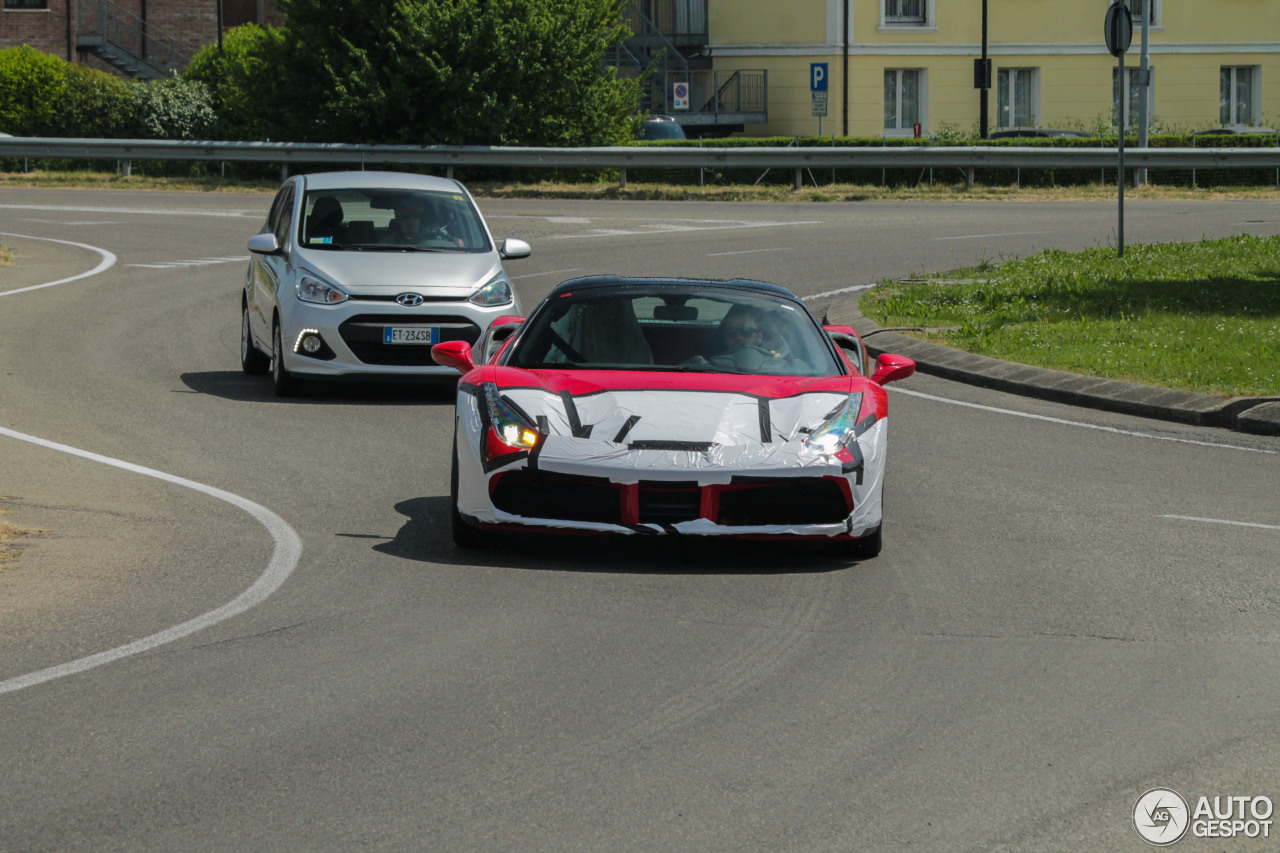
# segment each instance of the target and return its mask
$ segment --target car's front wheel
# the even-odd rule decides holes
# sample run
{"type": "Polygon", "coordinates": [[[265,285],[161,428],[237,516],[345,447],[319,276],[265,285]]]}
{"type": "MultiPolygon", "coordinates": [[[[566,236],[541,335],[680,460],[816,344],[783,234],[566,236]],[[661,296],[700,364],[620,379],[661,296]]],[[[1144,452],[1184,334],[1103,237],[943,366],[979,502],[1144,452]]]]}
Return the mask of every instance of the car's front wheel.
{"type": "Polygon", "coordinates": [[[455,435],[453,447],[451,473],[450,512],[451,532],[454,543],[461,549],[475,549],[487,547],[491,542],[490,535],[480,528],[468,524],[462,517],[458,509],[459,473],[459,466],[456,439],[455,435]]]}
{"type": "Polygon", "coordinates": [[[280,326],[277,322],[273,328],[273,341],[272,356],[270,360],[270,367],[273,384],[276,396],[283,397],[297,396],[301,389],[301,380],[289,372],[283,363],[283,346],[280,326]]]}
{"type": "Polygon", "coordinates": [[[882,524],[871,531],[858,538],[841,540],[827,544],[827,551],[838,556],[859,561],[873,558],[879,555],[882,549],[882,524]]]}
{"type": "Polygon", "coordinates": [[[253,344],[249,318],[249,310],[246,304],[242,309],[242,320],[240,350],[242,370],[247,375],[260,375],[266,373],[270,367],[271,360],[257,349],[253,344]]]}

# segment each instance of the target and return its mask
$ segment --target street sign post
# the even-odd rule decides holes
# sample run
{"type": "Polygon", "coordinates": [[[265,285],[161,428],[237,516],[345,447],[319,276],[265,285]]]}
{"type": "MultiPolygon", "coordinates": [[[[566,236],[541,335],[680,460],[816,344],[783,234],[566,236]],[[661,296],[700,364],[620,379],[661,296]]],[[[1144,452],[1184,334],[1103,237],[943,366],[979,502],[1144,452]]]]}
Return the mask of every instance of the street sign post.
{"type": "Polygon", "coordinates": [[[675,82],[673,85],[673,110],[687,110],[690,108],[689,97],[689,84],[686,82],[675,82]]]}
{"type": "Polygon", "coordinates": [[[811,63],[810,67],[811,109],[811,115],[819,118],[819,126],[818,135],[822,137],[822,120],[828,113],[828,63],[811,63]]]}
{"type": "Polygon", "coordinates": [[[1108,51],[1118,58],[1119,97],[1118,114],[1118,257],[1124,258],[1124,190],[1125,186],[1124,161],[1125,136],[1127,128],[1127,112],[1126,107],[1128,84],[1125,73],[1124,56],[1132,41],[1132,15],[1123,0],[1115,0],[1109,8],[1104,19],[1104,37],[1108,51]]]}

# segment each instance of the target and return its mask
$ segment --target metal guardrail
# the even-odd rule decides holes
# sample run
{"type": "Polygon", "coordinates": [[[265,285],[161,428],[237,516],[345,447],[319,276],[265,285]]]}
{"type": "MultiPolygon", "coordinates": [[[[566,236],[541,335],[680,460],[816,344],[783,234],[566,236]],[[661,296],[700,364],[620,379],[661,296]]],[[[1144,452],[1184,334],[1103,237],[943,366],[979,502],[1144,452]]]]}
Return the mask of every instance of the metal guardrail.
{"type": "MultiPolygon", "coordinates": [[[[962,147],[905,146],[901,147],[748,147],[634,146],[571,148],[357,145],[347,144],[0,137],[0,157],[124,160],[233,161],[290,164],[370,165],[391,163],[454,167],[589,168],[872,168],[1116,168],[1116,148],[1065,148],[1024,146],[962,147]]],[[[1280,168],[1280,147],[1260,148],[1125,148],[1126,168],[1280,168]]]]}

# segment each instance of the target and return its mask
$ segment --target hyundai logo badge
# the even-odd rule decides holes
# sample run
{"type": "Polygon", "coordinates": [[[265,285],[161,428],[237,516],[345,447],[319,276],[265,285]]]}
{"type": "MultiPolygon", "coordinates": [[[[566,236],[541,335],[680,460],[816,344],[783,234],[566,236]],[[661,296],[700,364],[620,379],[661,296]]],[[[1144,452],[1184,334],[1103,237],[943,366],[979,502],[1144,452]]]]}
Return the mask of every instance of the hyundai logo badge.
{"type": "Polygon", "coordinates": [[[406,307],[416,307],[420,305],[424,302],[424,298],[420,295],[415,293],[401,293],[394,299],[399,304],[406,307]]]}

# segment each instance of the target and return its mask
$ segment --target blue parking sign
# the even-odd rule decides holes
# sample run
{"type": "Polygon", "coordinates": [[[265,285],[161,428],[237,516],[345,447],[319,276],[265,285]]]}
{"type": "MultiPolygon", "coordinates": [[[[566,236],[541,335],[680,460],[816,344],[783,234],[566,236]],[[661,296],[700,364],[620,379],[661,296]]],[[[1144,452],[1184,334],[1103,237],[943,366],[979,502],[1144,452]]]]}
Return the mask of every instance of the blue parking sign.
{"type": "Polygon", "coordinates": [[[824,92],[828,91],[828,63],[811,63],[810,68],[811,91],[816,92],[824,92]]]}

